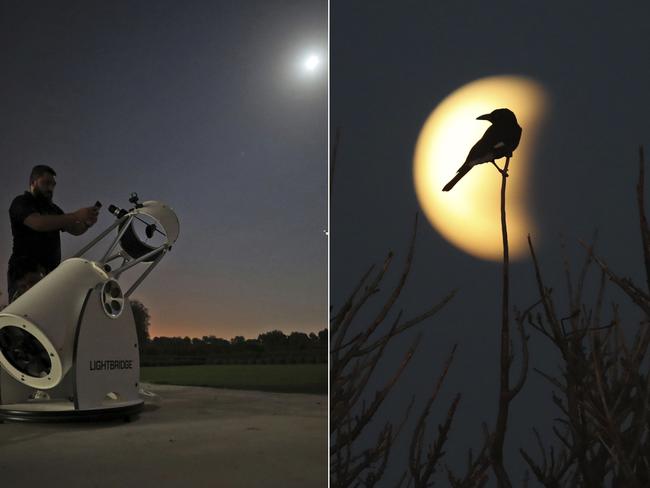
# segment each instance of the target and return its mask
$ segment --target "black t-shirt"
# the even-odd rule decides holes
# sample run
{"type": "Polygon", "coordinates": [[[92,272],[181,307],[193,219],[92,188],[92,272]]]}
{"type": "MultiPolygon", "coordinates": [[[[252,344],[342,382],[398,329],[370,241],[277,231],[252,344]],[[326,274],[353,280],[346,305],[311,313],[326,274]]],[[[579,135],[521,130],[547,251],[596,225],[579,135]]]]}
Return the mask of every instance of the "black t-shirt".
{"type": "Polygon", "coordinates": [[[30,215],[34,213],[45,215],[60,215],[65,213],[57,205],[43,198],[37,198],[28,191],[16,197],[12,202],[9,210],[13,240],[13,252],[9,262],[9,273],[15,267],[20,258],[28,257],[35,260],[49,273],[60,263],[61,257],[60,230],[41,232],[35,231],[24,224],[24,220],[30,215]]]}

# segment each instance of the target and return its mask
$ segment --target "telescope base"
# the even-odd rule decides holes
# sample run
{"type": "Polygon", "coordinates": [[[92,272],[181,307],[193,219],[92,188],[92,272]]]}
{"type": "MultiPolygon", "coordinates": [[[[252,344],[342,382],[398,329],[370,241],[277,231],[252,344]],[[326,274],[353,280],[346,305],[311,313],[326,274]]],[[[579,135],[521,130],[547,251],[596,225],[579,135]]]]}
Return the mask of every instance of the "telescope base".
{"type": "Polygon", "coordinates": [[[124,402],[108,407],[104,407],[95,409],[75,410],[73,402],[64,401],[45,401],[0,405],[0,421],[48,423],[53,422],[88,422],[121,419],[128,421],[142,410],[145,403],[141,400],[130,402],[124,402]]]}

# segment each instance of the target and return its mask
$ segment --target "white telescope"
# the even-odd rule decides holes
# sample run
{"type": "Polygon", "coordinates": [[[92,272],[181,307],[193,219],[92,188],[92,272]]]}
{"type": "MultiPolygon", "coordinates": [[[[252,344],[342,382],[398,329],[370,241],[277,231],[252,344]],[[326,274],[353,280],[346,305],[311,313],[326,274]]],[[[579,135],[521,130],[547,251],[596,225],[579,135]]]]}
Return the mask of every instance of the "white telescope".
{"type": "Polygon", "coordinates": [[[139,202],[136,193],[128,200],[135,206],[127,211],[110,205],[109,210],[117,220],[73,257],[67,259],[35,285],[0,312],[0,420],[31,420],[40,421],[116,417],[129,417],[140,410],[143,403],[139,396],[139,354],[137,333],[129,299],[132,293],[172,247],[179,235],[179,222],[173,209],[158,201],[139,202]],[[100,259],[93,260],[85,256],[113,231],[117,233],[100,259]],[[123,273],[139,264],[145,268],[126,291],[120,283],[123,273]]]}

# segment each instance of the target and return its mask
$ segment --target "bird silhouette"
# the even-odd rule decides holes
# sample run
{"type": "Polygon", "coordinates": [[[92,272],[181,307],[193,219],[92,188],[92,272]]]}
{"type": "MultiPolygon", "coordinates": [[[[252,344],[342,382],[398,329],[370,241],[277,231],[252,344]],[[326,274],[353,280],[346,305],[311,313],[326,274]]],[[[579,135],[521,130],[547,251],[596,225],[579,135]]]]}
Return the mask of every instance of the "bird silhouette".
{"type": "Polygon", "coordinates": [[[494,109],[491,113],[479,116],[476,120],[486,120],[492,123],[481,138],[471,149],[463,165],[457,170],[457,174],[444,186],[443,191],[450,191],[456,183],[472,169],[475,165],[490,162],[501,172],[504,172],[496,165],[495,160],[504,157],[510,157],[519,144],[522,130],[518,124],[515,114],[507,108],[494,109]]]}

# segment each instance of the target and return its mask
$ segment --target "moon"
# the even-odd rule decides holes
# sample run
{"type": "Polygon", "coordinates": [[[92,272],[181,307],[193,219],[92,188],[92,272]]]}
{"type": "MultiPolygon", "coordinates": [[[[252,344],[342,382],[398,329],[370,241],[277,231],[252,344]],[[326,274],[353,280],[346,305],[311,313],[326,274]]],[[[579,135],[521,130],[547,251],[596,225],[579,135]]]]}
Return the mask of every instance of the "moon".
{"type": "Polygon", "coordinates": [[[313,72],[317,70],[321,63],[320,57],[318,55],[314,54],[309,54],[306,58],[303,65],[305,70],[309,72],[313,72]]]}
{"type": "MultiPolygon", "coordinates": [[[[442,188],[454,175],[464,161],[470,149],[489,126],[489,122],[476,120],[478,116],[489,113],[496,108],[510,108],[516,115],[522,130],[521,140],[510,161],[506,203],[510,258],[516,261],[527,254],[526,234],[535,232],[535,225],[529,209],[531,188],[531,163],[538,134],[546,112],[548,95],[540,83],[522,76],[503,75],[478,79],[459,88],[446,97],[430,114],[419,133],[414,152],[413,175],[416,195],[425,216],[432,226],[452,245],[479,259],[498,261],[502,259],[502,248],[500,214],[500,198],[501,176],[491,163],[476,165],[450,192],[442,192],[442,188]]],[[[505,159],[496,162],[502,167],[505,159]]]]}
{"type": "Polygon", "coordinates": [[[324,60],[324,56],[321,49],[314,47],[310,48],[304,49],[299,54],[298,52],[294,60],[294,69],[297,76],[305,81],[312,82],[322,77],[320,75],[326,68],[324,60]]]}

